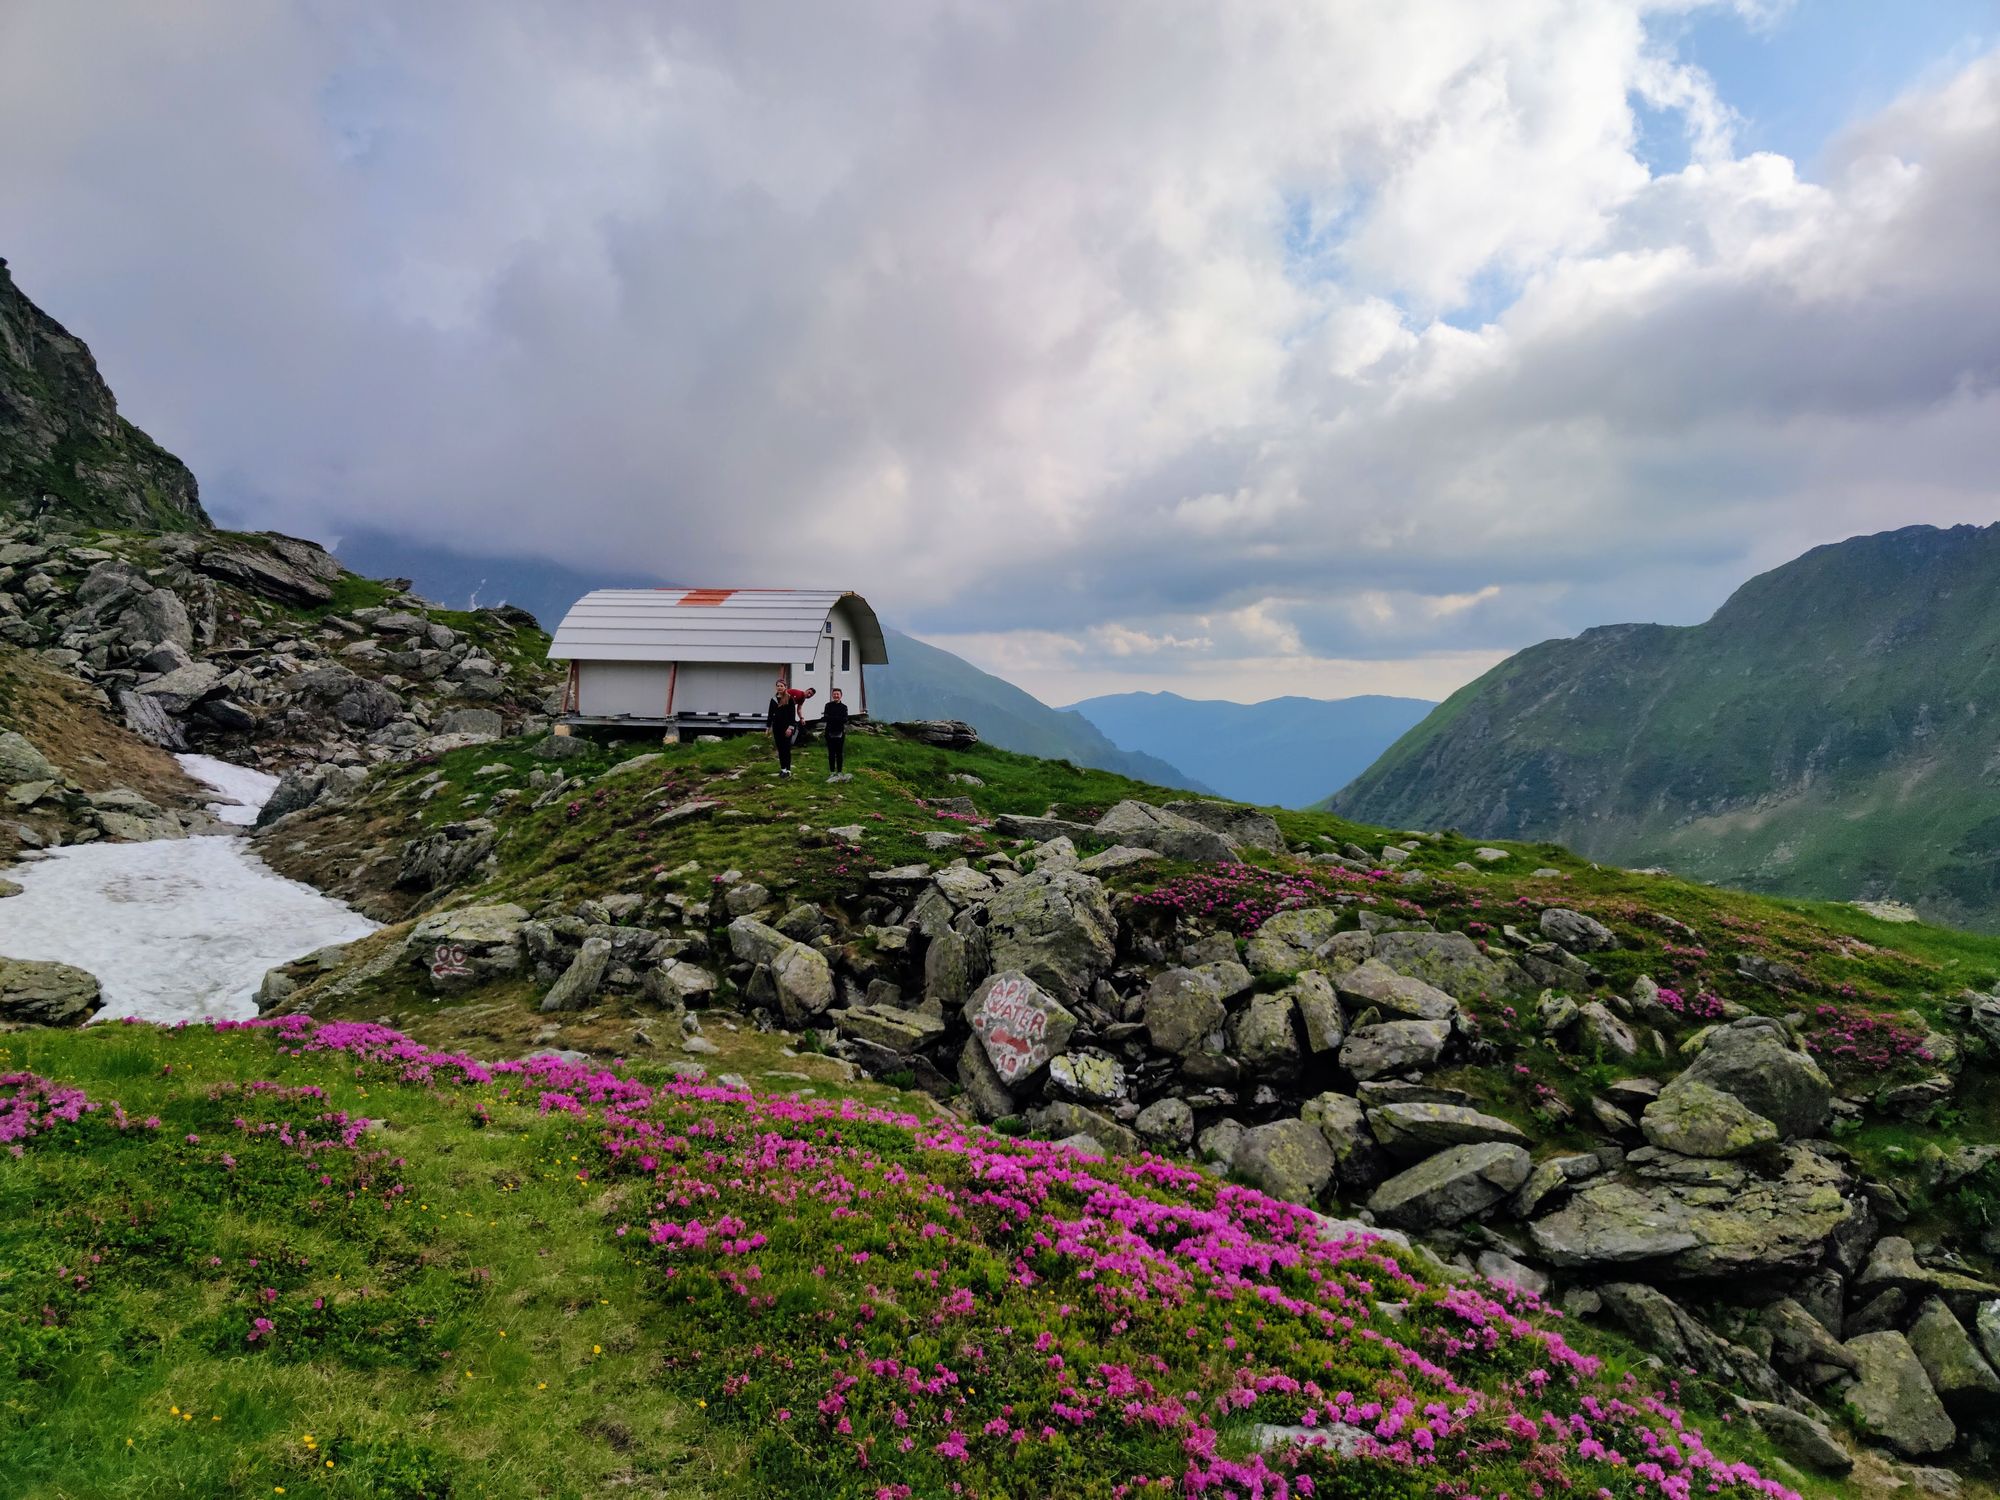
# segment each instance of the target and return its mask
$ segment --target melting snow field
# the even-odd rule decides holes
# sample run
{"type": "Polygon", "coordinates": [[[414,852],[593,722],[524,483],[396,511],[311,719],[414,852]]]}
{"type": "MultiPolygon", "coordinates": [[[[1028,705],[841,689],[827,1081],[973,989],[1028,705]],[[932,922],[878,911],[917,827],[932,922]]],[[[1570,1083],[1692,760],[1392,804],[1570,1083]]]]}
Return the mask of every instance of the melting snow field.
{"type": "MultiPolygon", "coordinates": [[[[0,952],[11,958],[60,961],[85,969],[100,979],[105,1002],[99,1020],[131,1016],[157,1022],[254,1016],[253,994],[267,969],[321,947],[362,937],[375,926],[338,901],[269,870],[239,837],[225,835],[121,844],[93,844],[62,848],[8,871],[24,891],[0,903],[0,952]]],[[[187,772],[222,795],[212,809],[226,822],[249,825],[277,779],[199,755],[178,756],[187,772]]]]}

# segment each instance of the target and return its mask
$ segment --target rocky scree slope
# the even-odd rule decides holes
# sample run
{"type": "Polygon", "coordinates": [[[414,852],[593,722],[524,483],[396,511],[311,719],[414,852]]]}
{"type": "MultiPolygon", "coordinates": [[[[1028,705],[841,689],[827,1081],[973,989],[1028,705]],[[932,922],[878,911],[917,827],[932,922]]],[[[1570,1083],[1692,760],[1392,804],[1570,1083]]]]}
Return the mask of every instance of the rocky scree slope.
{"type": "MultiPolygon", "coordinates": [[[[539,723],[553,679],[542,656],[547,642],[530,616],[512,610],[440,611],[391,584],[358,579],[316,544],[274,534],[79,532],[60,522],[33,521],[0,528],[0,656],[70,680],[72,698],[152,746],[198,750],[232,762],[292,773],[281,798],[293,802],[330,778],[354,777],[373,762],[491,738],[539,723]]],[[[59,789],[29,795],[41,776],[9,773],[8,805],[21,819],[0,820],[0,834],[18,848],[72,840],[36,822],[59,789]]]]}
{"type": "Polygon", "coordinates": [[[1700,626],[1613,625],[1522,651],[1449,699],[1328,804],[1336,813],[1383,823],[1459,827],[1483,836],[1558,839],[1584,852],[1632,865],[1662,864],[1702,879],[1799,896],[1902,899],[1939,920],[2000,929],[2000,773],[1989,723],[2000,662],[2000,616],[1990,604],[2000,583],[2000,527],[1914,527],[1819,548],[1747,584],[1700,626]]]}
{"type": "Polygon", "coordinates": [[[265,856],[293,874],[344,872],[348,892],[395,926],[272,972],[260,1001],[273,1013],[379,1018],[430,1036],[665,1055],[700,1068],[704,1015],[734,1014],[996,1127],[1108,1156],[1177,1155],[1284,1200],[1416,1237],[1442,1260],[1544,1293],[1731,1401],[1806,1471],[1948,1464],[1964,1477],[1988,1472],[2000,1395],[2000,1124],[1987,1087],[2000,1034],[2000,942],[1594,867],[1552,847],[1480,846],[1448,834],[1386,835],[1332,818],[1205,802],[983,748],[952,754],[880,734],[858,741],[851,783],[777,782],[751,743],[613,750],[549,738],[476,747],[390,768],[263,831],[265,856]]]}
{"type": "Polygon", "coordinates": [[[195,529],[209,525],[188,468],[120,415],[87,347],[29,300],[14,283],[4,260],[0,260],[0,515],[56,513],[86,524],[164,529],[195,529]]]}

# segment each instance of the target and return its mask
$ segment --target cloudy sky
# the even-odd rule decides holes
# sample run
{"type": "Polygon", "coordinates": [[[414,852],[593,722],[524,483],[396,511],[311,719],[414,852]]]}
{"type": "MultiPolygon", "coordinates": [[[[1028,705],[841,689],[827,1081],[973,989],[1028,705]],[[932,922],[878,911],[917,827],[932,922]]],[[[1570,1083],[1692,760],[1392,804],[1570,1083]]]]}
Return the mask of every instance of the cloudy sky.
{"type": "Polygon", "coordinates": [[[1742,579],[1815,544],[1896,525],[2000,520],[2000,0],[1675,0],[903,1],[736,5],[559,1],[0,0],[0,246],[22,288],[91,343],[129,414],[192,464],[219,521],[334,537],[367,527],[474,554],[518,554],[696,584],[823,584],[861,588],[891,620],[1059,701],[1134,686],[1229,698],[1384,691],[1440,696],[1519,646],[1615,619],[1700,620],[1742,579]]]}

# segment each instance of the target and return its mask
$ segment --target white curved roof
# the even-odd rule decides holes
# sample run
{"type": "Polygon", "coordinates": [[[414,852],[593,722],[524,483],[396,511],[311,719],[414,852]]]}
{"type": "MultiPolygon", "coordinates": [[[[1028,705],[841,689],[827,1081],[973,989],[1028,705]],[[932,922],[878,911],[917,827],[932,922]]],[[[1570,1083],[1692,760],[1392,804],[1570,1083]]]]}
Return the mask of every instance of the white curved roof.
{"type": "Polygon", "coordinates": [[[590,592],[572,606],[556,630],[548,655],[557,660],[724,662],[786,663],[810,660],[835,606],[845,606],[864,664],[884,664],[888,661],[882,630],[870,605],[857,593],[832,590],[737,589],[607,589],[590,592]]]}

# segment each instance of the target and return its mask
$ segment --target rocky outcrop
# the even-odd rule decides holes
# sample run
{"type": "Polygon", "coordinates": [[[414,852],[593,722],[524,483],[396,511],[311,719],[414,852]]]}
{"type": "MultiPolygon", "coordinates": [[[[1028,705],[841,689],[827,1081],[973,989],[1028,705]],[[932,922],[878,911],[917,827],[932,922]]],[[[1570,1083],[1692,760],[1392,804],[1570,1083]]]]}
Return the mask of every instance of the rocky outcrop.
{"type": "Polygon", "coordinates": [[[1737,1162],[1673,1156],[1650,1148],[1631,1154],[1627,1171],[1579,1186],[1566,1202],[1530,1225],[1531,1242],[1555,1266],[1578,1268],[1644,1266],[1669,1277],[1717,1277],[1750,1272],[1807,1269],[1817,1264],[1831,1240],[1858,1212],[1843,1191],[1851,1186],[1841,1166],[1807,1148],[1780,1147],[1770,1171],[1759,1171],[1737,1162]]]}
{"type": "Polygon", "coordinates": [[[185,466],[122,416],[86,345],[25,297],[0,259],[0,514],[53,515],[86,525],[156,529],[204,528],[210,523],[199,502],[195,479],[185,466]]]}
{"type": "Polygon", "coordinates": [[[86,971],[66,964],[0,958],[0,1022],[37,1026],[78,1027],[91,1018],[101,1007],[100,982],[86,971]]]}
{"type": "Polygon", "coordinates": [[[1383,1222],[1400,1228],[1426,1230],[1456,1224],[1497,1204],[1526,1182],[1531,1163],[1528,1153],[1520,1147],[1496,1142],[1452,1146],[1389,1179],[1371,1195],[1367,1208],[1383,1222]]]}
{"type": "Polygon", "coordinates": [[[1088,995],[1096,978],[1111,967],[1117,952],[1117,924],[1100,881],[1075,871],[1032,874],[999,890],[986,907],[986,931],[990,962],[995,970],[1020,971],[1061,1000],[1071,1001],[1088,995]]]}
{"type": "Polygon", "coordinates": [[[1772,1122],[1786,1139],[1813,1136],[1826,1124],[1831,1108],[1832,1086],[1813,1058],[1795,1046],[1782,1022],[1766,1017],[1749,1017],[1717,1027],[1707,1035],[1694,1061],[1680,1077],[1689,1084],[1703,1084],[1738,1099],[1750,1111],[1772,1122]]]}

